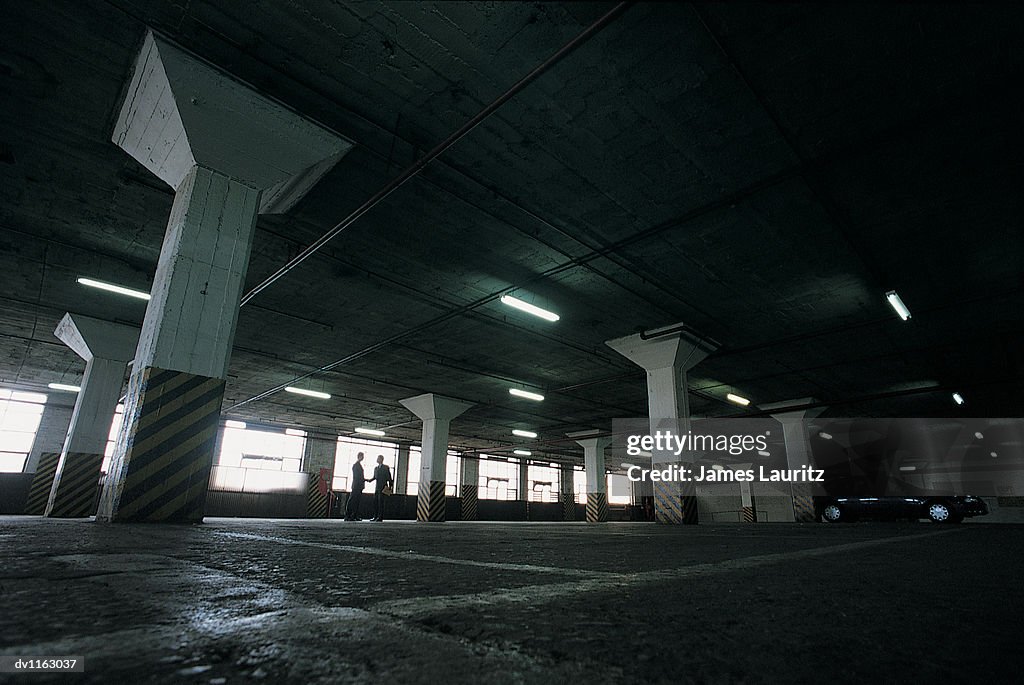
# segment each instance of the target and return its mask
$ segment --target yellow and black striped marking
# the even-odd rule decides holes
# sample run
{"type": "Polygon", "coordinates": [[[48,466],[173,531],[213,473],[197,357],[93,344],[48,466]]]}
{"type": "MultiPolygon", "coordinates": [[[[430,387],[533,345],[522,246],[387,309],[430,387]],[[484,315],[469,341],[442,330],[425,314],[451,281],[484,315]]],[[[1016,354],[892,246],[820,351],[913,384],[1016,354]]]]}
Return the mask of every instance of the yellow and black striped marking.
{"type": "Polygon", "coordinates": [[[607,497],[606,493],[587,493],[586,517],[586,521],[590,523],[607,521],[608,517],[607,497]]]}
{"type": "Polygon", "coordinates": [[[332,478],[332,473],[325,468],[315,473],[309,473],[308,487],[307,518],[325,518],[329,517],[330,491],[329,484],[332,478]]]}
{"type": "Polygon", "coordinates": [[[198,522],[202,520],[224,389],[224,380],[175,371],[147,368],[144,372],[140,398],[128,429],[128,446],[123,468],[124,480],[120,486],[112,517],[114,521],[198,522]]]}
{"type": "Polygon", "coordinates": [[[792,484],[794,520],[797,522],[811,522],[815,521],[815,512],[812,485],[804,483],[796,483],[792,484]]]}
{"type": "Polygon", "coordinates": [[[63,455],[54,478],[45,514],[49,517],[60,518],[85,518],[95,514],[99,491],[98,487],[103,458],[103,454],[71,452],[63,455]]]}
{"type": "MultiPolygon", "coordinates": [[[[691,481],[683,481],[679,483],[680,492],[679,496],[682,513],[682,523],[688,525],[697,524],[699,520],[697,499],[696,494],[696,485],[691,481]]],[[[687,464],[688,468],[693,465],[687,464]]]]}
{"type": "Polygon", "coordinates": [[[655,510],[657,523],[679,524],[683,522],[683,510],[678,485],[673,482],[658,481],[653,483],[654,488],[655,510]]]}
{"type": "Polygon", "coordinates": [[[565,521],[572,521],[576,520],[576,499],[574,493],[562,493],[563,519],[565,521]]]}
{"type": "Polygon", "coordinates": [[[756,516],[755,511],[753,506],[745,506],[741,508],[741,518],[744,523],[752,523],[756,522],[756,516]]]}
{"type": "Polygon", "coordinates": [[[462,485],[461,502],[461,519],[467,521],[474,521],[478,519],[478,485],[462,485]]]}
{"type": "Polygon", "coordinates": [[[24,512],[29,515],[43,515],[46,510],[55,475],[60,458],[60,453],[52,452],[41,453],[30,488],[24,512]]]}
{"type": "Polygon", "coordinates": [[[446,520],[445,481],[430,481],[428,487],[424,487],[421,482],[417,502],[417,521],[424,522],[442,522],[446,520]]]}

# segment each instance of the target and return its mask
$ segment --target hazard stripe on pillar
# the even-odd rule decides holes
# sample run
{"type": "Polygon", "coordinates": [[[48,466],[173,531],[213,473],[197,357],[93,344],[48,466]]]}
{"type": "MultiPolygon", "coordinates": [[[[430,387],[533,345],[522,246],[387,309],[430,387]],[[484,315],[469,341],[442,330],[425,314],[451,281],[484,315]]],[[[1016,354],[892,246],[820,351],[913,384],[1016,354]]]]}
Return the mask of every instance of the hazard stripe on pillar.
{"type": "Polygon", "coordinates": [[[793,502],[794,520],[797,522],[812,522],[816,520],[814,502],[810,484],[800,483],[795,483],[792,485],[793,491],[793,502]]]}
{"type": "Polygon", "coordinates": [[[756,517],[754,509],[752,506],[745,506],[741,508],[741,513],[742,521],[746,523],[752,523],[756,522],[756,517]]]}
{"type": "Polygon", "coordinates": [[[57,518],[85,518],[95,514],[99,489],[98,487],[103,458],[102,454],[72,452],[62,456],[56,473],[47,504],[45,516],[57,518]]]}
{"type": "Polygon", "coordinates": [[[606,493],[587,493],[586,517],[586,521],[590,523],[607,521],[608,517],[607,497],[606,493]]]}
{"type": "Polygon", "coordinates": [[[678,484],[673,482],[659,481],[653,483],[656,520],[660,523],[679,524],[683,522],[683,510],[682,501],[679,495],[678,484]]]}
{"type": "Polygon", "coordinates": [[[328,483],[333,474],[327,469],[321,469],[318,473],[308,473],[307,518],[327,518],[329,514],[329,501],[330,491],[328,483]]]}
{"type": "Polygon", "coordinates": [[[574,493],[562,493],[563,519],[565,521],[576,521],[576,499],[574,493]]]}
{"type": "Polygon", "coordinates": [[[461,504],[461,520],[474,521],[478,519],[478,485],[462,485],[461,504]]]}
{"type": "Polygon", "coordinates": [[[682,523],[689,525],[698,524],[699,520],[695,483],[691,481],[681,481],[679,484],[680,492],[679,496],[682,513],[682,523]]]}
{"type": "Polygon", "coordinates": [[[60,457],[60,453],[48,452],[41,453],[35,473],[29,490],[24,513],[30,515],[44,515],[60,457]]]}
{"type": "Polygon", "coordinates": [[[200,522],[202,518],[225,384],[224,380],[175,371],[147,368],[144,374],[138,408],[128,429],[128,445],[119,500],[112,518],[117,521],[200,522]]]}
{"type": "Polygon", "coordinates": [[[420,487],[417,503],[417,521],[424,522],[444,522],[446,517],[445,481],[430,481],[427,488],[420,487]]]}

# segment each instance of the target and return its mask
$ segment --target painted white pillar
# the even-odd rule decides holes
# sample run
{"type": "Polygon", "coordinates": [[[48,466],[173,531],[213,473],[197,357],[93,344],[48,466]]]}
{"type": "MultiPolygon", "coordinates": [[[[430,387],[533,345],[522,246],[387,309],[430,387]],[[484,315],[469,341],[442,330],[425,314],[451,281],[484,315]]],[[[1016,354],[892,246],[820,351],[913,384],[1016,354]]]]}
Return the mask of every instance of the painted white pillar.
{"type": "MultiPolygon", "coordinates": [[[[607,521],[608,515],[607,492],[607,475],[605,465],[605,450],[611,441],[608,437],[592,437],[575,441],[584,449],[584,462],[586,474],[587,488],[586,520],[590,523],[607,521]]],[[[568,436],[573,438],[573,433],[568,436]]]]}
{"type": "MultiPolygon", "coordinates": [[[[764,405],[758,405],[760,409],[771,411],[771,416],[782,424],[788,469],[794,470],[813,465],[809,435],[806,422],[819,416],[827,409],[823,407],[791,411],[786,410],[787,406],[791,407],[818,403],[814,398],[809,397],[794,400],[764,405]]],[[[814,522],[815,516],[812,483],[795,482],[789,484],[789,501],[793,507],[782,509],[782,520],[790,520],[798,522],[814,522]]]]}
{"type": "Polygon", "coordinates": [[[43,515],[46,509],[55,474],[67,435],[74,406],[62,404],[63,397],[55,398],[55,394],[64,395],[70,393],[56,392],[49,395],[41,416],[39,426],[24,468],[24,473],[34,473],[23,513],[30,515],[43,515]]]}
{"type": "Polygon", "coordinates": [[[350,143],[153,34],[147,32],[114,130],[113,141],[176,191],[126,396],[125,420],[105,484],[97,518],[106,521],[196,522],[202,519],[226,377],[257,214],[285,212],[351,148],[350,143]]]}
{"type": "MultiPolygon", "coordinates": [[[[711,343],[681,332],[681,325],[676,325],[646,334],[636,334],[608,341],[606,345],[646,370],[647,378],[650,431],[652,435],[660,430],[671,430],[683,433],[690,429],[690,416],[686,373],[717,348],[711,343]]],[[[667,482],[654,483],[655,509],[657,521],[663,523],[698,523],[695,488],[693,483],[667,482]]],[[[674,465],[690,469],[692,464],[680,460],[671,450],[659,451],[652,452],[652,468],[674,465]]]]}
{"type": "Polygon", "coordinates": [[[394,493],[397,495],[406,495],[408,490],[408,480],[409,464],[410,446],[407,444],[399,444],[397,453],[394,493]]]}
{"type": "Polygon", "coordinates": [[[139,328],[66,313],[56,328],[55,335],[86,361],[86,368],[48,498],[45,516],[61,518],[84,518],[94,514],[102,463],[110,429],[121,393],[127,364],[134,355],[139,333],[139,328]]]}
{"type": "Polygon", "coordinates": [[[445,518],[445,484],[449,428],[451,420],[468,410],[472,404],[431,393],[427,393],[414,397],[400,400],[401,404],[423,421],[421,448],[421,464],[417,506],[417,521],[443,522],[445,518]]]}

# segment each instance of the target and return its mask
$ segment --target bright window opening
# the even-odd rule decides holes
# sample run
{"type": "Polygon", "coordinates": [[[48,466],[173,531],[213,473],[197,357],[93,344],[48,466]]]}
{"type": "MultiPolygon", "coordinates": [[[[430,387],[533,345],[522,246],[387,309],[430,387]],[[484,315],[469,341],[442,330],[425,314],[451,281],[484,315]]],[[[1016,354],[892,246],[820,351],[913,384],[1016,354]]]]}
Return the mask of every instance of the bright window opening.
{"type": "Polygon", "coordinates": [[[559,469],[548,466],[529,465],[527,477],[528,500],[535,502],[559,502],[559,469]]]}
{"type": "Polygon", "coordinates": [[[489,458],[482,454],[479,463],[479,476],[478,497],[482,499],[503,500],[516,500],[518,493],[518,481],[519,463],[489,458]]]}
{"type": "Polygon", "coordinates": [[[301,469],[305,440],[303,436],[281,432],[235,427],[224,427],[221,448],[211,474],[210,489],[237,492],[266,493],[270,492],[287,493],[304,493],[306,486],[306,476],[301,469]]]}
{"type": "MultiPolygon", "coordinates": [[[[394,478],[396,472],[398,445],[395,443],[342,436],[338,438],[332,489],[350,491],[350,486],[353,465],[359,452],[364,452],[363,467],[365,479],[372,478],[378,455],[384,455],[384,463],[388,465],[394,478]]],[[[368,483],[366,490],[372,492],[375,485],[368,483]]]]}
{"type": "Polygon", "coordinates": [[[0,472],[17,473],[22,472],[34,442],[47,398],[44,394],[21,392],[0,388],[0,472]]]}

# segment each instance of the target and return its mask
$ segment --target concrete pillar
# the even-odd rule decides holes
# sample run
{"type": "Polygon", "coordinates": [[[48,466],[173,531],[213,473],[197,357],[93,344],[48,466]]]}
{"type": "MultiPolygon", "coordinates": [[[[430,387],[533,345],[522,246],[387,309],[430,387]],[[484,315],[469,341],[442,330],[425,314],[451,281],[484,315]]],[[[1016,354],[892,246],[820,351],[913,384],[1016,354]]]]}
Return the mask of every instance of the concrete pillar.
{"type": "Polygon", "coordinates": [[[397,455],[394,491],[395,495],[406,495],[408,491],[408,478],[410,447],[407,443],[398,445],[397,455]]]}
{"type": "Polygon", "coordinates": [[[86,368],[48,498],[45,516],[64,518],[83,518],[94,514],[104,452],[124,381],[126,365],[134,355],[139,333],[138,328],[77,315],[66,314],[56,328],[54,335],[86,361],[86,368]]]}
{"type": "Polygon", "coordinates": [[[576,518],[576,504],[574,488],[574,470],[571,464],[562,464],[559,469],[559,480],[560,484],[559,488],[563,511],[563,521],[574,521],[576,518]]]}
{"type": "MultiPolygon", "coordinates": [[[[591,523],[607,521],[608,514],[607,493],[607,475],[605,465],[605,449],[611,441],[608,437],[595,437],[575,441],[584,449],[584,460],[587,483],[586,521],[591,523]]],[[[568,435],[573,438],[573,433],[568,435]]]]}
{"type": "MultiPolygon", "coordinates": [[[[647,377],[650,430],[652,435],[659,430],[689,431],[690,421],[686,373],[717,348],[713,344],[688,334],[680,324],[647,334],[636,334],[605,342],[608,346],[631,361],[645,369],[647,377]]],[[[694,524],[698,523],[695,483],[674,482],[654,482],[655,512],[657,521],[661,523],[681,523],[694,524]]],[[[658,469],[674,464],[690,469],[692,464],[677,457],[670,451],[654,451],[652,455],[652,467],[658,469]]]]}
{"type": "Polygon", "coordinates": [[[426,522],[443,522],[446,516],[445,481],[449,429],[451,420],[468,410],[472,404],[430,393],[400,400],[401,404],[423,421],[421,448],[421,465],[418,490],[417,513],[417,521],[426,522]]]}
{"type": "Polygon", "coordinates": [[[287,211],[352,145],[169,43],[148,32],[140,53],[113,133],[113,141],[176,191],[125,401],[125,417],[99,507],[99,521],[199,522],[202,518],[226,376],[257,214],[287,211]]]}
{"type": "Polygon", "coordinates": [[[26,503],[24,513],[31,515],[44,515],[57,467],[67,434],[74,406],[60,403],[63,398],[56,399],[50,394],[44,407],[39,426],[24,468],[24,473],[34,473],[26,503]]]}
{"type": "Polygon", "coordinates": [[[303,463],[308,479],[307,518],[329,518],[330,509],[331,487],[333,478],[337,446],[337,439],[314,436],[306,436],[304,444],[303,463]]]}
{"type": "Polygon", "coordinates": [[[478,495],[479,473],[479,460],[464,455],[461,460],[460,486],[461,500],[461,519],[473,521],[478,519],[478,495]]]}
{"type": "MultiPolygon", "coordinates": [[[[788,469],[799,469],[806,466],[813,466],[810,438],[806,422],[821,415],[827,409],[823,407],[791,411],[786,411],[787,406],[791,407],[818,403],[811,397],[759,406],[763,410],[773,411],[771,416],[782,424],[788,469]]],[[[815,518],[813,494],[813,483],[794,482],[789,484],[789,500],[792,506],[790,520],[788,508],[783,509],[783,519],[799,522],[813,522],[815,518]]]]}

